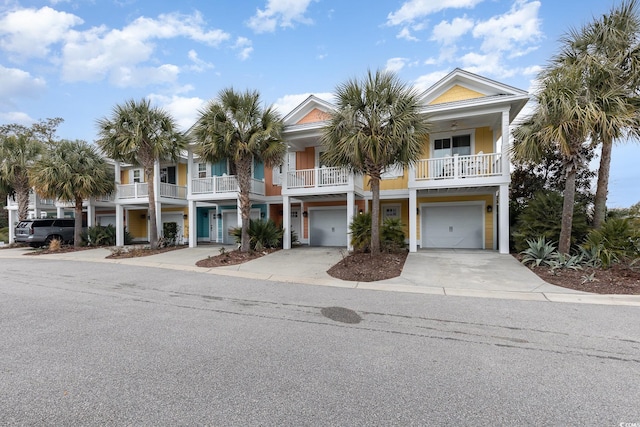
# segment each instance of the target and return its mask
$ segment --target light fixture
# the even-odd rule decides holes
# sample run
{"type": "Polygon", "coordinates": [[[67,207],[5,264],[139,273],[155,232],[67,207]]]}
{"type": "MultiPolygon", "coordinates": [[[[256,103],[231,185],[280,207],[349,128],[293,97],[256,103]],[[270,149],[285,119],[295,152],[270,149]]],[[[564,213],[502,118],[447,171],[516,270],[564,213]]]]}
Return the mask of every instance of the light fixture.
{"type": "Polygon", "coordinates": [[[306,211],[304,211],[302,215],[303,215],[303,217],[307,218],[308,216],[308,212],[306,211]]]}
{"type": "Polygon", "coordinates": [[[261,212],[260,215],[261,218],[265,218],[266,215],[265,212],[261,212]]]}
{"type": "Polygon", "coordinates": [[[216,217],[218,218],[216,219],[222,219],[222,215],[221,213],[217,213],[216,217]]]}
{"type": "Polygon", "coordinates": [[[416,215],[420,215],[420,208],[416,208],[416,215]]]}
{"type": "Polygon", "coordinates": [[[487,205],[486,209],[487,213],[491,213],[493,209],[492,205],[487,205]]]}
{"type": "Polygon", "coordinates": [[[188,219],[188,215],[187,214],[183,214],[183,219],[186,220],[188,219]]]}
{"type": "Polygon", "coordinates": [[[359,214],[362,215],[363,214],[363,210],[361,209],[359,209],[359,214]]]}

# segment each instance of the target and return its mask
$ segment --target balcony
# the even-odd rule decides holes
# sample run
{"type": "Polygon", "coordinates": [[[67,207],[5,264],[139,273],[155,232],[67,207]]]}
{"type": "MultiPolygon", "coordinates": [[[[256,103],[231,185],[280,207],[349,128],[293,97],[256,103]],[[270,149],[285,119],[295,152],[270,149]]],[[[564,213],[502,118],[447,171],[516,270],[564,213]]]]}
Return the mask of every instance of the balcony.
{"type": "MultiPolygon", "coordinates": [[[[121,200],[142,201],[141,199],[148,201],[148,183],[135,183],[133,184],[123,184],[117,185],[117,199],[121,200]]],[[[156,196],[162,198],[180,200],[186,200],[186,187],[173,184],[164,183],[160,183],[159,192],[156,196]]]]}
{"type": "MultiPolygon", "coordinates": [[[[227,176],[216,176],[204,178],[196,178],[192,179],[192,186],[191,191],[192,195],[219,195],[227,197],[235,197],[234,193],[239,193],[239,187],[237,178],[234,174],[227,176]]],[[[251,178],[251,183],[250,194],[263,195],[265,194],[265,185],[264,180],[262,180],[251,178]]]]}
{"type": "Polygon", "coordinates": [[[412,181],[415,183],[414,187],[440,187],[457,186],[480,185],[484,184],[491,185],[503,180],[502,153],[480,153],[475,155],[456,155],[448,157],[429,159],[423,159],[417,162],[413,169],[412,181]]]}
{"type": "Polygon", "coordinates": [[[346,169],[338,167],[320,167],[322,168],[307,169],[287,171],[283,188],[283,194],[293,195],[300,194],[325,194],[339,192],[353,191],[357,189],[362,190],[361,184],[362,180],[356,178],[346,169]]]}

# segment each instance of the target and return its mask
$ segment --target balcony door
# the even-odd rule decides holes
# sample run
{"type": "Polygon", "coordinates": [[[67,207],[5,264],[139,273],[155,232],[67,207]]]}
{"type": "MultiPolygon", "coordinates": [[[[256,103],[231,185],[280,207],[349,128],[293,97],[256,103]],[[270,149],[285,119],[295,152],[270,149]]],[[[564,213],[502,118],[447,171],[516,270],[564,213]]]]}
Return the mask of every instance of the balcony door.
{"type": "Polygon", "coordinates": [[[461,155],[471,155],[471,135],[467,134],[468,135],[459,135],[435,139],[434,142],[433,157],[436,158],[450,157],[456,154],[461,155]]]}
{"type": "Polygon", "coordinates": [[[174,166],[170,166],[166,167],[162,167],[160,170],[160,182],[163,183],[173,184],[177,184],[176,175],[176,167],[174,166]]]}

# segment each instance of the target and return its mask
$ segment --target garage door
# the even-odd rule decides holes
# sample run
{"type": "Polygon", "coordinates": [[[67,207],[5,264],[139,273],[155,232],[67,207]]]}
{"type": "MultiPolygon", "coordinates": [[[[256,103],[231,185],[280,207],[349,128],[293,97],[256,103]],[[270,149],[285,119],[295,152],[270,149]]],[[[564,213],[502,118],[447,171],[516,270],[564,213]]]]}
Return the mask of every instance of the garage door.
{"type": "Polygon", "coordinates": [[[464,248],[483,249],[483,205],[467,205],[455,206],[449,205],[447,206],[428,206],[423,208],[421,213],[422,247],[429,248],[464,248]]]}
{"type": "Polygon", "coordinates": [[[309,211],[309,237],[311,246],[335,246],[342,247],[347,246],[348,233],[347,226],[347,211],[345,207],[344,209],[318,210],[313,210],[309,211]]]}

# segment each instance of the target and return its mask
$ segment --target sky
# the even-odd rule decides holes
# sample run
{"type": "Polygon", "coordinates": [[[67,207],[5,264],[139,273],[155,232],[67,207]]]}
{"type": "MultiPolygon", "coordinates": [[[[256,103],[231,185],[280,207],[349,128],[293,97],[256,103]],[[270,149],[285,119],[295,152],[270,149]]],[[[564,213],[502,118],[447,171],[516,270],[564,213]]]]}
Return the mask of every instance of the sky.
{"type": "MultiPolygon", "coordinates": [[[[457,67],[532,92],[537,74],[559,47],[559,39],[572,28],[579,28],[619,4],[612,0],[238,0],[197,1],[127,0],[68,0],[26,1],[0,0],[0,123],[18,123],[28,125],[40,119],[60,117],[65,120],[58,130],[59,138],[95,141],[97,119],[109,116],[115,106],[129,100],[147,98],[173,115],[184,131],[194,123],[200,110],[224,88],[258,90],[265,106],[273,104],[284,116],[312,93],[329,101],[336,86],[352,78],[362,78],[368,70],[386,69],[396,72],[402,80],[423,91],[457,67]]],[[[627,207],[640,201],[640,143],[632,141],[614,146],[608,205],[612,207],[627,207]]]]}

